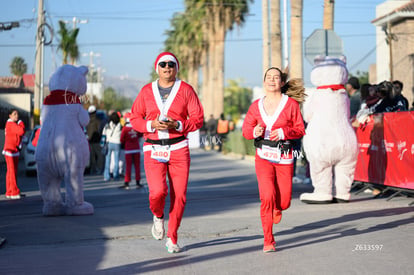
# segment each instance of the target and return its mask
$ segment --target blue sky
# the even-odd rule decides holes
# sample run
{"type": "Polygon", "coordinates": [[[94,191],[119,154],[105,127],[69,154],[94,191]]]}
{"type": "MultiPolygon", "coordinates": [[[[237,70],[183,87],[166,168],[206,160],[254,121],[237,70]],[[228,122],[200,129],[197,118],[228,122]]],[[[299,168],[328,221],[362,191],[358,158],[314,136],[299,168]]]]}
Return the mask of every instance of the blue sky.
{"type": "MultiPolygon", "coordinates": [[[[163,48],[163,43],[166,38],[165,33],[170,27],[170,20],[175,12],[184,11],[183,0],[44,0],[47,21],[57,32],[59,20],[69,20],[68,27],[72,26],[72,18],[89,21],[85,23],[77,23],[80,30],[78,41],[81,53],[85,54],[78,63],[87,66],[90,61],[88,54],[92,52],[100,55],[93,58],[94,64],[104,69],[104,75],[117,76],[126,76],[139,80],[143,83],[148,82],[155,57],[163,48]]],[[[357,70],[368,71],[369,65],[375,62],[375,27],[370,23],[375,17],[375,7],[385,0],[349,0],[335,2],[335,10],[334,31],[341,37],[350,72],[355,74],[357,70]]],[[[225,65],[225,79],[240,79],[245,86],[262,86],[262,43],[261,0],[255,0],[250,6],[250,13],[244,25],[227,34],[225,65]]],[[[10,63],[14,56],[22,56],[28,65],[28,73],[34,73],[36,20],[38,4],[38,0],[14,0],[3,3],[0,13],[0,22],[20,21],[21,26],[8,31],[0,31],[0,76],[10,76],[10,63]]],[[[303,29],[304,40],[316,29],[322,29],[323,0],[304,0],[303,29]]],[[[56,46],[58,40],[54,39],[52,46],[46,46],[44,66],[46,83],[57,66],[61,65],[62,57],[56,46]]],[[[306,84],[311,85],[308,82],[311,66],[305,58],[304,63],[304,77],[306,84]]]]}

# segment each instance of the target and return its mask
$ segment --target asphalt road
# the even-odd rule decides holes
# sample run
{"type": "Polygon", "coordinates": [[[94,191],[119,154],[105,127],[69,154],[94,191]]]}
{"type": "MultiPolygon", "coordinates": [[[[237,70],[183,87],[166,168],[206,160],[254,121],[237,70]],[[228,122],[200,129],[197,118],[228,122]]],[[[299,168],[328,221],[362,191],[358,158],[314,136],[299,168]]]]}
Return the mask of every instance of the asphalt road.
{"type": "MultiPolygon", "coordinates": [[[[103,176],[85,176],[85,199],[95,206],[95,215],[89,216],[43,217],[41,213],[42,203],[35,177],[26,177],[23,170],[19,172],[19,188],[28,196],[20,200],[7,200],[4,196],[5,185],[4,180],[5,166],[1,166],[0,191],[0,236],[7,240],[0,247],[0,274],[228,274],[414,274],[414,262],[411,254],[414,243],[413,207],[409,205],[414,199],[404,196],[398,196],[388,201],[384,198],[375,198],[369,193],[353,194],[351,202],[347,204],[307,205],[298,200],[299,194],[313,190],[310,185],[294,184],[292,206],[283,214],[282,223],[273,226],[278,252],[266,254],[262,253],[263,239],[259,213],[259,199],[253,161],[200,150],[191,150],[192,162],[186,208],[181,226],[178,233],[178,242],[185,251],[177,254],[168,254],[165,248],[165,241],[155,241],[151,235],[152,216],[148,207],[148,188],[123,190],[117,188],[123,182],[103,182],[103,176]]],[[[143,182],[146,186],[145,174],[142,169],[143,182]]]]}

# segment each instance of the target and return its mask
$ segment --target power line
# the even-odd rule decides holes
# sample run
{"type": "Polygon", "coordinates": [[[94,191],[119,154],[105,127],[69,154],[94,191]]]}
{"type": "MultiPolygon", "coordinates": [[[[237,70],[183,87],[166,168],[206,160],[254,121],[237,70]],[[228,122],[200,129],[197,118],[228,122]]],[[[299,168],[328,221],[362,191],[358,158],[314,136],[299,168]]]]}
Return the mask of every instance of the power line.
{"type": "Polygon", "coordinates": [[[366,54],[359,60],[354,64],[351,67],[350,65],[348,70],[350,71],[357,67],[360,64],[367,59],[370,55],[376,51],[377,47],[377,45],[375,45],[375,47],[368,51],[368,53],[366,54]]]}

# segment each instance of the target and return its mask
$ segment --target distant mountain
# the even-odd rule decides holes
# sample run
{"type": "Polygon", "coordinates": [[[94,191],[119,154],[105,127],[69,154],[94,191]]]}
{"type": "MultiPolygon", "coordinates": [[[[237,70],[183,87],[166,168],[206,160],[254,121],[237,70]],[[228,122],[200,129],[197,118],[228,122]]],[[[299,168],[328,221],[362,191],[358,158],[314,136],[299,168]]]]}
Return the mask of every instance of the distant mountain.
{"type": "Polygon", "coordinates": [[[104,88],[112,87],[116,92],[123,96],[128,98],[135,99],[141,89],[147,82],[140,80],[128,77],[122,76],[109,76],[105,75],[103,80],[104,88]]]}

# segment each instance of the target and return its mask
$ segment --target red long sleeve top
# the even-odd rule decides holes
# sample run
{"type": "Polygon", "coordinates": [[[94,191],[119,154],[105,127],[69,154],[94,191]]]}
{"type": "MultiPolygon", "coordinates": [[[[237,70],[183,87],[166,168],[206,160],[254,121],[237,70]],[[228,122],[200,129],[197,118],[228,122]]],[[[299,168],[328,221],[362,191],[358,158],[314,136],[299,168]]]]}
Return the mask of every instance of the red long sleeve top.
{"type": "Polygon", "coordinates": [[[5,130],[5,142],[3,150],[3,154],[5,155],[12,156],[19,156],[19,151],[21,147],[22,138],[25,132],[25,126],[23,122],[24,121],[19,120],[17,123],[10,119],[8,119],[6,123],[5,130]]]}

